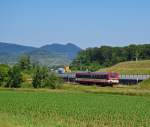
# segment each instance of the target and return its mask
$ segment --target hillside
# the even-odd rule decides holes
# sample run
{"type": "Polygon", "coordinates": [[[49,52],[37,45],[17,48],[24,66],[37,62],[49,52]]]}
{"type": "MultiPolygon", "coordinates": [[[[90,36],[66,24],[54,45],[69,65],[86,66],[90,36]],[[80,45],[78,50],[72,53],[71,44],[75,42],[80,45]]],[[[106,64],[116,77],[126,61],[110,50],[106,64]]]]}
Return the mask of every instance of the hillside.
{"type": "Polygon", "coordinates": [[[47,51],[49,51],[54,54],[61,55],[65,55],[70,59],[71,59],[75,58],[78,52],[81,51],[81,50],[82,49],[77,46],[71,43],[67,43],[66,45],[60,44],[54,44],[42,46],[40,49],[47,51]]]}
{"type": "Polygon", "coordinates": [[[13,64],[15,64],[18,60],[19,57],[23,54],[29,53],[30,52],[34,50],[36,50],[36,48],[28,46],[24,46],[16,44],[12,44],[8,43],[0,42],[0,63],[13,64]]]}
{"type": "Polygon", "coordinates": [[[112,72],[117,72],[121,74],[150,74],[150,60],[144,60],[140,61],[134,61],[122,62],[115,65],[114,66],[102,69],[101,69],[98,71],[105,72],[109,72],[107,71],[112,72]]]}
{"type": "MultiPolygon", "coordinates": [[[[138,45],[132,44],[130,45],[121,47],[105,46],[98,47],[92,48],[88,48],[84,50],[83,50],[78,54],[76,58],[72,63],[72,65],[73,67],[78,69],[79,62],[80,60],[80,65],[87,68],[92,71],[94,70],[90,68],[96,67],[101,68],[108,67],[112,66],[121,62],[127,61],[144,60],[150,60],[150,44],[140,44],[138,45]]],[[[96,69],[97,71],[97,68],[96,69]]]]}
{"type": "Polygon", "coordinates": [[[68,64],[75,58],[77,54],[77,53],[82,49],[77,46],[73,44],[69,43],[65,45],[61,44],[56,44],[46,45],[39,48],[32,47],[28,46],[24,46],[20,45],[7,43],[1,42],[0,43],[0,63],[13,64],[15,64],[18,60],[21,55],[26,54],[30,55],[32,61],[37,62],[41,64],[50,66],[57,65],[64,65],[68,64]]]}
{"type": "Polygon", "coordinates": [[[16,55],[25,53],[30,52],[38,48],[28,46],[24,46],[16,44],[12,44],[8,43],[0,42],[0,54],[3,54],[1,55],[5,54],[16,55]]]}
{"type": "Polygon", "coordinates": [[[60,54],[56,54],[51,52],[47,50],[41,49],[41,48],[34,51],[29,53],[30,56],[32,61],[37,62],[43,65],[53,66],[66,65],[70,64],[71,60],[72,59],[69,59],[67,55],[60,54]]]}

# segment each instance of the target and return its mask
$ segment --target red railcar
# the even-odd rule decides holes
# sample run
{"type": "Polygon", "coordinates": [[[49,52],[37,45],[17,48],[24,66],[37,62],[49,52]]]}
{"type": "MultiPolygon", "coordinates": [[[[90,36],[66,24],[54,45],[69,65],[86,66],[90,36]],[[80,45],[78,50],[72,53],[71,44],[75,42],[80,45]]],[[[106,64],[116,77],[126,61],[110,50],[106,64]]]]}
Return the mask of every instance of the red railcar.
{"type": "Polygon", "coordinates": [[[76,82],[77,82],[81,84],[90,84],[105,85],[109,85],[118,84],[119,82],[119,74],[114,72],[78,72],[80,73],[76,73],[76,82]]]}

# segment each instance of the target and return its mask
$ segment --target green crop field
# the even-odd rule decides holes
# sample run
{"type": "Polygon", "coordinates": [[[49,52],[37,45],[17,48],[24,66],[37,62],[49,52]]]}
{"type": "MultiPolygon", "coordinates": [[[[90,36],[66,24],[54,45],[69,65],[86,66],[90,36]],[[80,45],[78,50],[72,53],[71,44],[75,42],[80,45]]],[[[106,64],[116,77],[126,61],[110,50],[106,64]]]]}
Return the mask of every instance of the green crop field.
{"type": "Polygon", "coordinates": [[[132,96],[126,95],[104,94],[99,94],[79,92],[56,91],[52,92],[34,92],[12,91],[0,90],[0,127],[128,127],[126,126],[133,127],[148,127],[150,124],[150,95],[144,96],[132,96]]]}
{"type": "Polygon", "coordinates": [[[139,61],[132,61],[122,62],[115,65],[114,66],[102,69],[101,69],[98,71],[104,72],[108,72],[112,71],[113,72],[117,72],[121,74],[150,74],[150,60],[143,60],[139,61]]]}

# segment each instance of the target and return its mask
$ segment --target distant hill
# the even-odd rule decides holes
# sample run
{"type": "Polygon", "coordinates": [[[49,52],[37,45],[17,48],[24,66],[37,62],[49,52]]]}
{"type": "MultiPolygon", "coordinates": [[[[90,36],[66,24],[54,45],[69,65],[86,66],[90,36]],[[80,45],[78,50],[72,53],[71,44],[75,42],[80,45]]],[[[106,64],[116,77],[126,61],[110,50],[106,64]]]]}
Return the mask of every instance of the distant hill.
{"type": "Polygon", "coordinates": [[[73,44],[69,43],[65,45],[60,44],[56,44],[46,45],[39,48],[32,47],[28,46],[24,46],[20,45],[7,43],[1,42],[0,43],[0,63],[15,64],[18,60],[18,59],[21,55],[26,54],[30,55],[32,60],[34,61],[42,64],[51,66],[56,65],[65,65],[70,63],[75,56],[76,58],[77,53],[82,49],[73,44]]]}
{"type": "Polygon", "coordinates": [[[69,59],[70,58],[66,55],[62,54],[57,54],[41,48],[37,49],[33,51],[28,53],[30,56],[32,61],[37,62],[43,65],[53,66],[56,65],[56,66],[59,65],[66,65],[71,64],[69,63],[73,60],[69,59]]]}
{"type": "Polygon", "coordinates": [[[15,64],[18,60],[19,57],[23,54],[25,54],[32,51],[36,49],[36,48],[28,46],[24,46],[20,45],[7,43],[1,42],[0,43],[0,63],[13,64],[15,64]]]}
{"type": "Polygon", "coordinates": [[[61,55],[65,55],[71,59],[75,58],[75,57],[79,51],[82,51],[80,50],[82,49],[77,46],[71,43],[69,43],[65,45],[60,44],[56,44],[46,45],[40,48],[41,49],[45,49],[43,50],[48,51],[54,54],[56,54],[60,55],[61,53],[61,55]]]}
{"type": "Polygon", "coordinates": [[[25,46],[14,44],[7,43],[1,42],[0,43],[0,55],[3,54],[8,54],[17,55],[25,53],[32,51],[36,49],[35,47],[25,46]]]}
{"type": "Polygon", "coordinates": [[[122,62],[115,65],[114,66],[102,69],[101,69],[98,71],[105,72],[117,72],[121,74],[150,74],[150,60],[142,60],[140,61],[132,61],[122,62]]]}

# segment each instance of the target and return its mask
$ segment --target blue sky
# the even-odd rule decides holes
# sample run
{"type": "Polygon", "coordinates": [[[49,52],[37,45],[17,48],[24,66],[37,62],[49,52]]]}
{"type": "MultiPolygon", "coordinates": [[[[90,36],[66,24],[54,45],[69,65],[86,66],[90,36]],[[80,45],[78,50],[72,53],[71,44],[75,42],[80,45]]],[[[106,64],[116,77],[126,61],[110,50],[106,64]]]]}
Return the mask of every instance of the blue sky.
{"type": "Polygon", "coordinates": [[[120,46],[127,45],[133,43],[137,44],[146,43],[150,43],[150,0],[0,0],[0,42],[8,42],[39,47],[40,46],[45,44],[58,43],[66,43],[70,42],[74,43],[83,48],[105,45],[120,46]]]}

